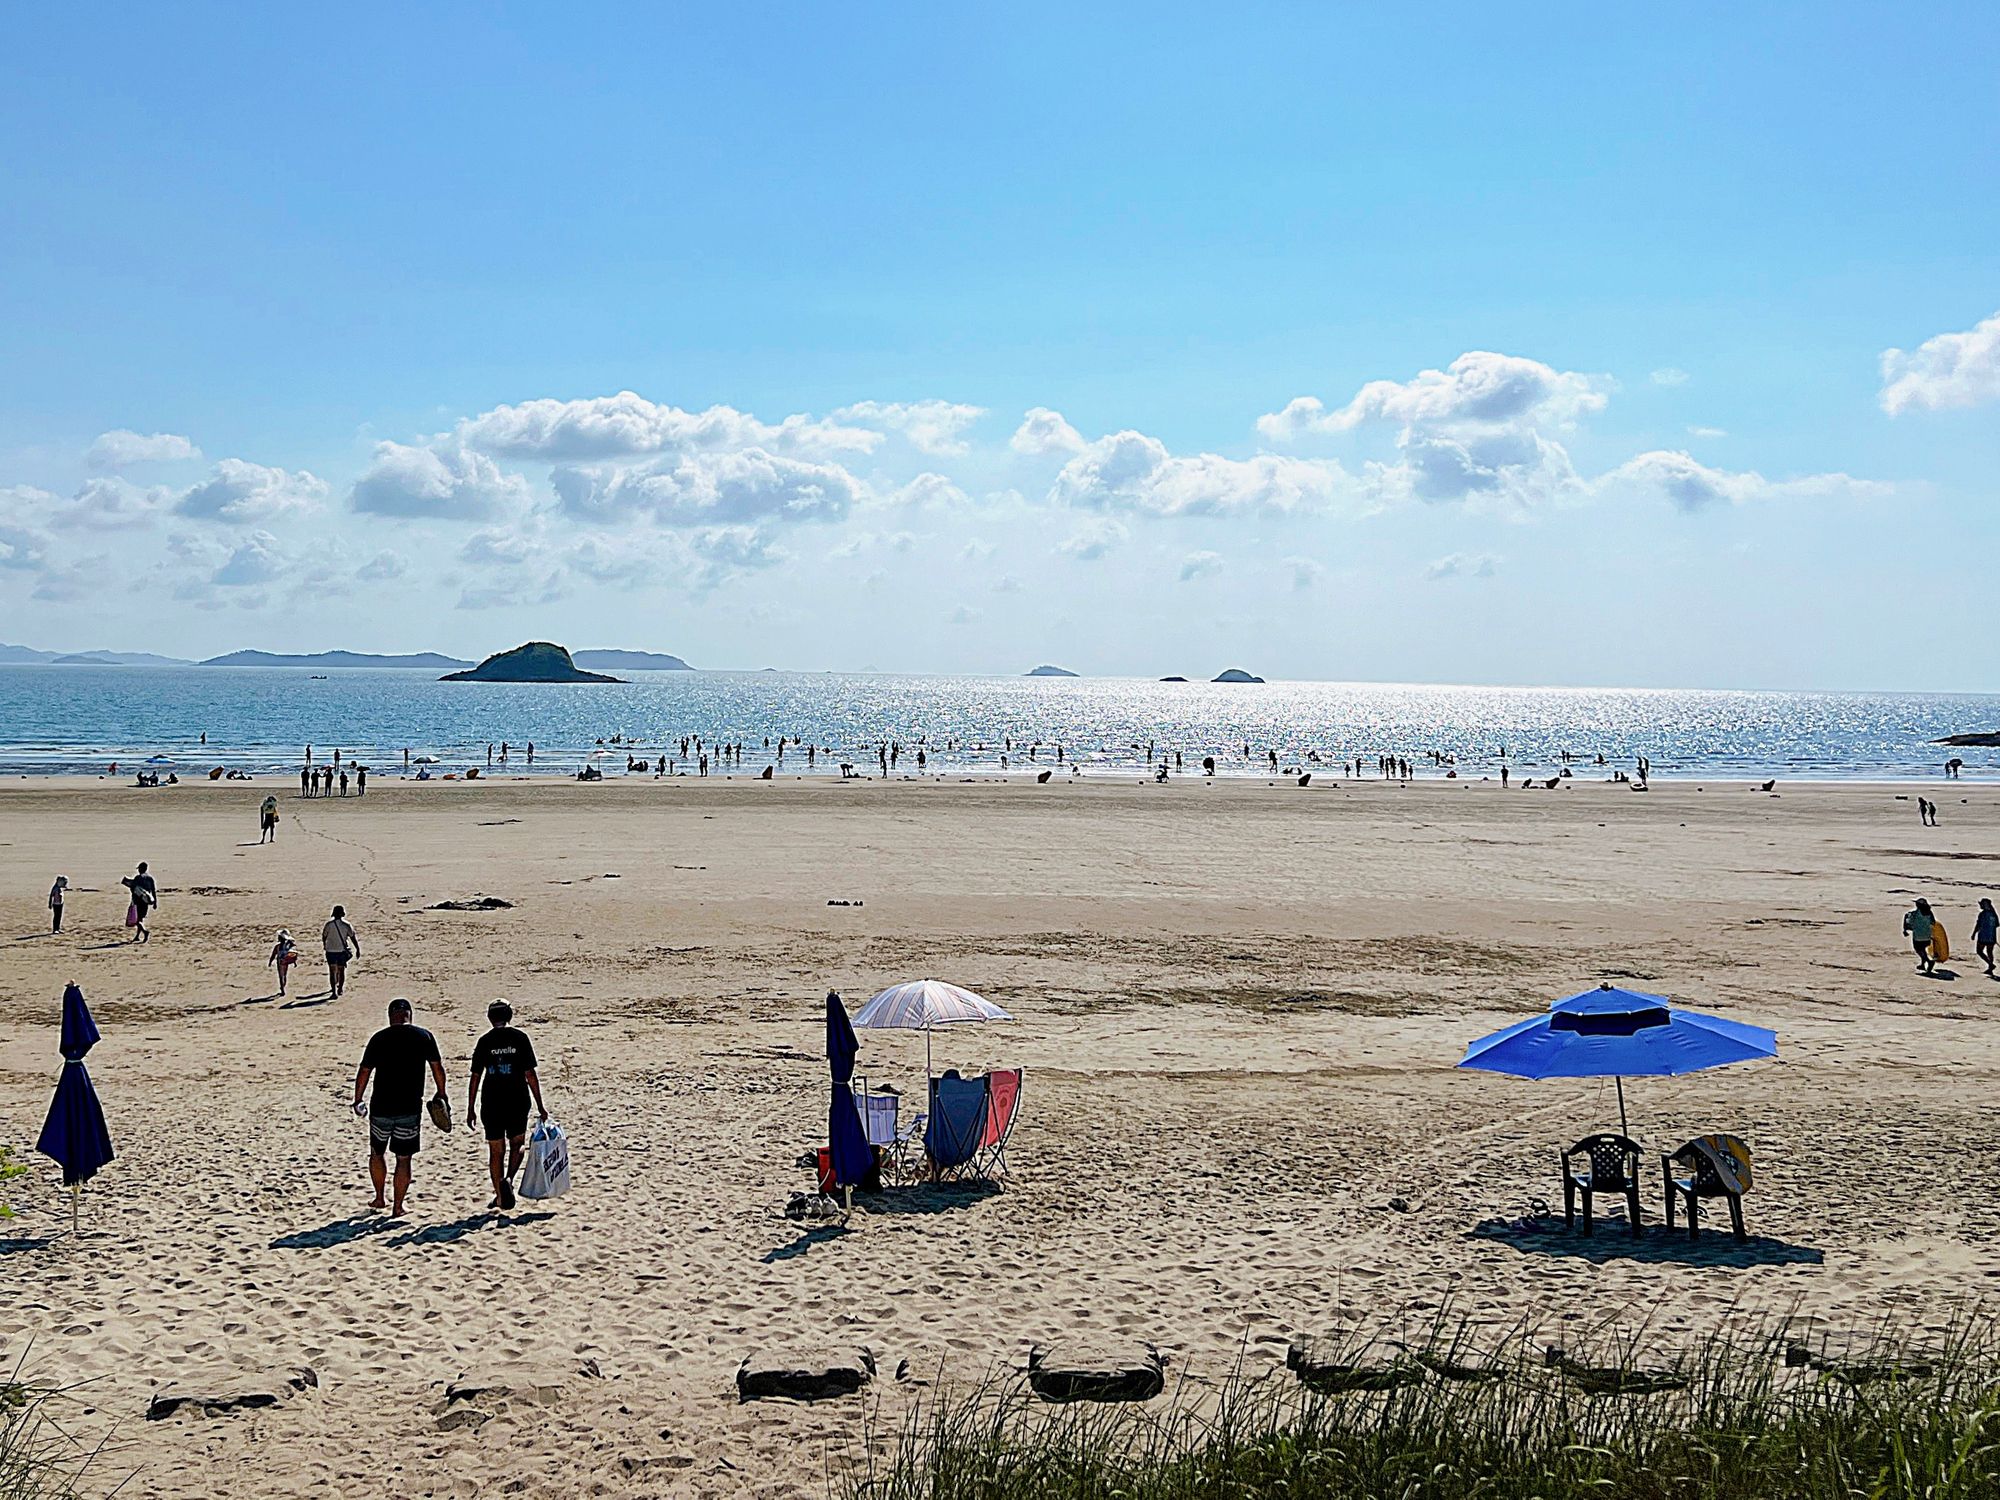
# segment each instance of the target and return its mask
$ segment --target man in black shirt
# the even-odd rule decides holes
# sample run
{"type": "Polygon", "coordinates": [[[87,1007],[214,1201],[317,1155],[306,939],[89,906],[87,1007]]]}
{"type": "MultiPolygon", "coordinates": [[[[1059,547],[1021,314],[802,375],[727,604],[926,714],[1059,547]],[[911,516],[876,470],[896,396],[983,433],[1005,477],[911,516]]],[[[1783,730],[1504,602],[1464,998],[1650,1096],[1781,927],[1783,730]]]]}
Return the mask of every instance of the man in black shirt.
{"type": "Polygon", "coordinates": [[[370,1117],[370,1174],[375,1194],[372,1207],[385,1208],[386,1151],[393,1148],[396,1158],[392,1215],[401,1217],[411,1176],[411,1158],[419,1151],[426,1064],[435,1082],[437,1100],[442,1100],[446,1091],[446,1077],[436,1041],[430,1032],[414,1025],[411,1001],[398,997],[388,1007],[389,1026],[374,1033],[367,1045],[355,1079],[354,1113],[370,1117]],[[372,1075],[374,1082],[372,1101],[363,1102],[372,1075]]]}
{"type": "Polygon", "coordinates": [[[487,1012],[492,1028],[478,1040],[471,1060],[466,1113],[468,1129],[479,1117],[476,1107],[482,1101],[494,1197],[491,1206],[506,1210],[516,1206],[512,1182],[523,1156],[530,1096],[542,1121],[549,1117],[540,1092],[534,1048],[525,1033],[511,1025],[513,1012],[506,1000],[495,1000],[487,1012]],[[480,1098],[482,1077],[485,1094],[480,1098]]]}

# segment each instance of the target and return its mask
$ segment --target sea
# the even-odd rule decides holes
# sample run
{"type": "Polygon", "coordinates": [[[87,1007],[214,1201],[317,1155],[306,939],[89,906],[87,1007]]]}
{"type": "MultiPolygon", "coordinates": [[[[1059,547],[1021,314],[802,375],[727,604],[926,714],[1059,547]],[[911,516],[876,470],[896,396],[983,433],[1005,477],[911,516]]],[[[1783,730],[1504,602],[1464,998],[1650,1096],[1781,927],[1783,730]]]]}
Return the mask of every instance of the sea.
{"type": "Polygon", "coordinates": [[[449,684],[418,670],[0,665],[0,775],[125,775],[142,768],[186,777],[224,770],[295,773],[311,744],[316,763],[340,755],[381,775],[440,774],[485,766],[507,745],[506,774],[573,775],[586,764],[622,776],[632,758],[668,756],[677,772],[699,769],[694,743],[741,745],[741,761],[712,762],[711,774],[755,775],[773,762],[784,775],[838,775],[842,761],[879,774],[878,747],[900,746],[895,773],[913,775],[921,747],[927,774],[1035,774],[1058,763],[1083,775],[1138,776],[1178,752],[1183,775],[1213,755],[1219,776],[1270,776],[1272,762],[1329,775],[1356,759],[1370,775],[1379,756],[1407,757],[1419,776],[1531,774],[1608,777],[1648,757],[1653,777],[1894,781],[1938,777],[1948,756],[1962,756],[1967,779],[2000,778],[2000,749],[1949,750],[1933,742],[1949,733],[2000,728],[2000,695],[1437,686],[1303,682],[1228,684],[1131,679],[762,672],[632,672],[622,685],[449,684]],[[810,768],[795,740],[821,747],[810,768]]]}

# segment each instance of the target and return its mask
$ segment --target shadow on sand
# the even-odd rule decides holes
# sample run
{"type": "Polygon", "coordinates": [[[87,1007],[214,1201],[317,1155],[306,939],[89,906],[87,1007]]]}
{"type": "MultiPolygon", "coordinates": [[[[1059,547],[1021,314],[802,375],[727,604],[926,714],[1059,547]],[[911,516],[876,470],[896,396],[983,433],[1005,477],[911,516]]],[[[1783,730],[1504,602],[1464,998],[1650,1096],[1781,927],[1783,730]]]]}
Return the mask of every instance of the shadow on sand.
{"type": "Polygon", "coordinates": [[[52,1246],[61,1236],[59,1235],[33,1237],[0,1238],[0,1256],[30,1252],[52,1246]]]}
{"type": "Polygon", "coordinates": [[[761,1258],[763,1264],[775,1264],[803,1256],[815,1246],[843,1237],[850,1232],[849,1226],[841,1223],[819,1225],[802,1233],[789,1244],[773,1249],[761,1258]]]}
{"type": "Polygon", "coordinates": [[[1001,1193],[1002,1189],[991,1180],[950,1183],[926,1183],[857,1196],[856,1206],[871,1215],[936,1214],[972,1207],[1001,1193]]]}
{"type": "Polygon", "coordinates": [[[328,1248],[350,1243],[403,1226],[401,1221],[390,1219],[378,1211],[367,1211],[346,1216],[314,1229],[297,1231],[274,1239],[270,1247],[274,1249],[305,1249],[328,1248]]]}
{"type": "Polygon", "coordinates": [[[311,1008],[325,1005],[329,1003],[333,997],[330,992],[310,998],[302,998],[288,1001],[277,1008],[288,1010],[299,1008],[311,1008]]]}
{"type": "Polygon", "coordinates": [[[452,1243],[483,1227],[502,1228],[542,1222],[553,1217],[551,1211],[508,1215],[490,1209],[447,1223],[412,1227],[407,1219],[392,1218],[383,1212],[370,1210],[353,1214],[312,1229],[296,1231],[271,1241],[271,1249],[314,1249],[331,1248],[390,1233],[395,1235],[386,1242],[393,1246],[423,1245],[452,1243]]]}
{"type": "Polygon", "coordinates": [[[1600,1264],[1617,1259],[1644,1263],[1734,1266],[1824,1263],[1823,1250],[1756,1235],[1739,1244],[1727,1230],[1704,1229],[1697,1239],[1690,1240],[1683,1229],[1668,1232],[1662,1225],[1651,1225],[1634,1237],[1622,1218],[1599,1220],[1593,1237],[1565,1229],[1558,1218],[1541,1222],[1545,1227],[1524,1228],[1517,1221],[1487,1220],[1469,1231],[1467,1238],[1497,1242],[1526,1254],[1568,1257],[1600,1264]]]}
{"type": "Polygon", "coordinates": [[[388,1242],[395,1246],[446,1244],[461,1240],[473,1232],[484,1229],[505,1229],[544,1222],[555,1217],[552,1211],[509,1213],[493,1210],[484,1210],[454,1221],[412,1229],[388,1242]]]}

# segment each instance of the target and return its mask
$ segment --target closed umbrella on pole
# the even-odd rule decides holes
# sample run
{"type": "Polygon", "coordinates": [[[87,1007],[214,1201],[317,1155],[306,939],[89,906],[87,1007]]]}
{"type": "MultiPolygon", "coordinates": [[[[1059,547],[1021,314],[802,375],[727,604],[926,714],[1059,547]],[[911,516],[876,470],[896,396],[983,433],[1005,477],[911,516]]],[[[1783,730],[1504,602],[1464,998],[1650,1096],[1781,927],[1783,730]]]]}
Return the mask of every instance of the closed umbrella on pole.
{"type": "Polygon", "coordinates": [[[838,992],[829,992],[826,1000],[827,1050],[832,1079],[829,1119],[830,1159],[835,1182],[851,1195],[851,1188],[866,1176],[873,1162],[851,1084],[859,1044],[838,992]]]}
{"type": "Polygon", "coordinates": [[[115,1157],[101,1106],[82,1059],[101,1037],[77,984],[69,983],[64,994],[60,1046],[65,1062],[36,1150],[61,1164],[64,1183],[72,1192],[72,1232],[76,1233],[81,1186],[115,1157]]]}

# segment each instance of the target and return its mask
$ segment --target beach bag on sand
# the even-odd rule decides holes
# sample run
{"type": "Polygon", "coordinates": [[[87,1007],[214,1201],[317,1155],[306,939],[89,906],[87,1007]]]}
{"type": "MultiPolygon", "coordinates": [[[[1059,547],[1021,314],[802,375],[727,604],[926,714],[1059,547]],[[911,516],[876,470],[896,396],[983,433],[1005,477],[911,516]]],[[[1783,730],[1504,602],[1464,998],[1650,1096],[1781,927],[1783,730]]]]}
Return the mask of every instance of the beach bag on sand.
{"type": "Polygon", "coordinates": [[[531,1199],[547,1199],[561,1196],[570,1189],[569,1141],[560,1126],[551,1120],[537,1123],[530,1133],[519,1188],[520,1196],[531,1199]]]}

